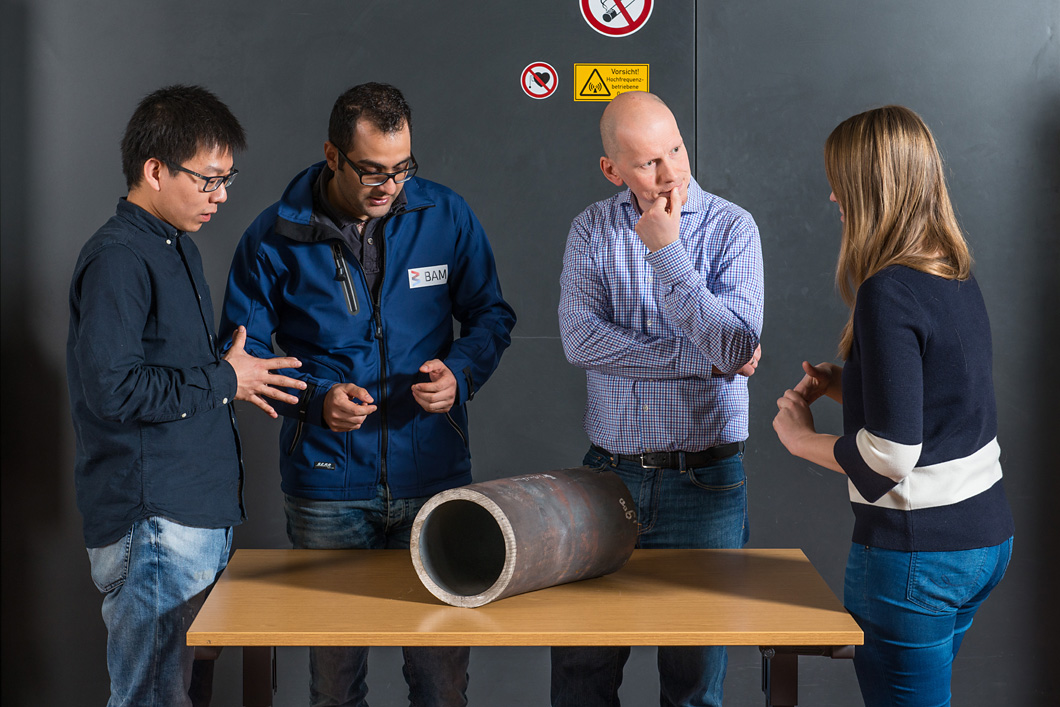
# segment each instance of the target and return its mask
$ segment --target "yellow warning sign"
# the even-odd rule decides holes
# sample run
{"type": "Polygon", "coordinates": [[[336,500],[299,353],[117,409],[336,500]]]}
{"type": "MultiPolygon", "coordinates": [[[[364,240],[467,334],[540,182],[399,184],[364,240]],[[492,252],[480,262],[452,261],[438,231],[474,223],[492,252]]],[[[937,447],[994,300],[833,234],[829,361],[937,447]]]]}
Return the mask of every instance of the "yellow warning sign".
{"type": "Polygon", "coordinates": [[[574,101],[609,101],[619,94],[628,91],[649,91],[649,64],[574,64],[574,101]]]}

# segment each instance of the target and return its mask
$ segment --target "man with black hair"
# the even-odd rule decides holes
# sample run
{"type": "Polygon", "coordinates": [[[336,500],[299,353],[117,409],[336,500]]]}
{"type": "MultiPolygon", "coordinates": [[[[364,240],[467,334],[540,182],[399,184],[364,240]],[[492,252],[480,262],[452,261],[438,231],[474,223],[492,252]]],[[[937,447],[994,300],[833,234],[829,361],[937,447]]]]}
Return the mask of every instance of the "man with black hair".
{"type": "Polygon", "coordinates": [[[213,334],[213,309],[199,254],[188,233],[198,231],[224,201],[235,174],[233,153],[246,147],[243,129],[227,107],[210,92],[197,86],[169,86],[144,97],[128,123],[120,148],[129,195],[119,201],[116,214],[89,239],[79,256],[72,279],[67,357],[68,381],[76,440],[75,482],[93,581],[104,595],[102,613],[108,630],[107,659],[111,682],[110,704],[165,707],[209,704],[212,662],[194,660],[185,635],[208,589],[228,562],[233,526],[245,518],[242,501],[243,472],[232,400],[249,400],[275,418],[276,413],[264,398],[293,402],[298,398],[279,387],[303,390],[306,383],[272,372],[301,365],[295,358],[259,359],[244,352],[245,330],[239,328],[223,358],[213,334]]]}
{"type": "MultiPolygon", "coordinates": [[[[509,342],[516,316],[502,297],[493,255],[485,232],[464,200],[446,187],[415,176],[418,166],[411,150],[411,110],[399,90],[386,84],[368,83],[351,88],[337,99],[331,115],[324,159],[295,176],[280,201],[266,209],[248,229],[236,250],[226,293],[222,324],[247,323],[247,349],[256,355],[271,355],[273,336],[282,350],[304,362],[296,376],[308,384],[296,405],[277,404],[284,421],[280,435],[280,463],[289,537],[296,548],[408,548],[415,514],[432,494],[471,482],[466,405],[494,371],[509,342]],[[460,324],[460,337],[454,338],[454,320],[460,324]]],[[[405,672],[413,705],[465,705],[469,648],[405,648],[405,672]]],[[[368,648],[315,648],[310,651],[311,705],[364,705],[368,648]]]]}

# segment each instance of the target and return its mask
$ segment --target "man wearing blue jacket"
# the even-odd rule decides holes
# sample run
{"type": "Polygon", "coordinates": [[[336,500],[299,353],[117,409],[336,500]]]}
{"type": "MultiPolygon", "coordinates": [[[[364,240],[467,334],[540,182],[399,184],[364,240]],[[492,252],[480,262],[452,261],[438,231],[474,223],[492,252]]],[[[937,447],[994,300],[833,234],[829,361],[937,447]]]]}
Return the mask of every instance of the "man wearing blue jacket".
{"type": "MultiPolygon", "coordinates": [[[[289,537],[296,548],[408,548],[415,513],[432,494],[471,482],[466,405],[497,367],[515,322],[515,314],[501,296],[494,258],[484,230],[464,200],[444,186],[416,177],[417,165],[411,149],[411,110],[395,87],[370,82],[347,90],[333,105],[324,160],[296,175],[280,200],[264,211],[245,232],[233,260],[223,311],[222,332],[246,324],[248,352],[271,357],[273,336],[281,349],[302,362],[302,368],[288,373],[308,383],[295,405],[275,405],[284,420],[280,435],[280,462],[289,537]],[[453,338],[453,320],[460,323],[460,338],[453,338]]],[[[465,705],[469,648],[406,648],[404,671],[413,705],[465,705]]],[[[310,650],[311,705],[365,705],[368,648],[314,648],[310,650]]]]}

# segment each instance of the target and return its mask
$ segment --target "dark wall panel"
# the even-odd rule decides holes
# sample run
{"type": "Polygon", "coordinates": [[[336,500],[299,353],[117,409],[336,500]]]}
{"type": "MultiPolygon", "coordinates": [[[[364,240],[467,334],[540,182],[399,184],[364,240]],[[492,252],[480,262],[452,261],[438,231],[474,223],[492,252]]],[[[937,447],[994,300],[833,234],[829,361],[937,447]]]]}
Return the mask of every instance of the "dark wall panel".
{"type": "MultiPolygon", "coordinates": [[[[1060,51],[1056,37],[1060,2],[995,3],[986,1],[876,2],[762,0],[754,3],[701,3],[697,24],[698,163],[701,183],[752,211],[762,231],[767,293],[763,363],[753,381],[749,470],[753,545],[802,547],[840,597],[852,522],[844,478],[787,455],[770,427],[777,397],[801,378],[800,362],[834,360],[838,334],[848,314],[832,284],[841,228],[823,168],[823,143],[834,126],[852,114],[893,102],[918,111],[933,130],[946,164],[951,195],[976,260],[976,271],[992,320],[1002,462],[1017,524],[1017,550],[1008,577],[981,610],[954,666],[954,704],[1040,705],[1044,699],[1042,646],[1057,614],[1046,609],[1048,563],[1042,542],[1058,535],[1050,510],[1057,466],[1050,439],[1058,417],[1050,401],[1059,388],[1055,367],[1034,364],[1035,352],[1053,350],[1058,343],[1056,277],[1060,269],[1060,51]]],[[[840,407],[824,400],[814,406],[818,431],[841,432],[840,407]]],[[[834,664],[803,660],[803,675],[832,674],[834,664]]],[[[804,696],[808,705],[838,694],[824,687],[804,696]]]]}
{"type": "MultiPolygon", "coordinates": [[[[586,205],[614,191],[599,173],[597,123],[603,104],[573,102],[573,63],[649,63],[651,87],[674,108],[703,186],[749,209],[762,229],[767,281],[765,362],[752,383],[752,433],[748,457],[754,546],[802,546],[839,594],[850,520],[841,478],[788,458],[769,428],[776,396],[795,381],[800,358],[829,359],[844,312],[830,281],[839,231],[820,160],[823,139],[836,121],[886,101],[909,104],[932,124],[950,168],[954,198],[971,240],[993,319],[1005,468],[1021,537],[1010,577],[980,616],[957,665],[957,704],[1035,704],[1043,697],[1046,611],[1046,538],[1057,537],[1045,504],[1055,468],[1047,449],[1058,385],[1055,368],[1041,363],[1056,346],[1057,239],[1060,4],[1056,0],[900,2],[864,1],[658,2],[648,25],[627,39],[607,39],[585,26],[575,0],[458,3],[313,0],[154,3],[3,0],[2,178],[3,406],[3,696],[6,704],[103,704],[108,690],[99,595],[89,579],[72,486],[73,439],[65,390],[66,289],[76,253],[124,192],[117,146],[124,124],[140,96],[168,82],[201,83],[216,91],[242,119],[251,142],[230,200],[197,239],[218,307],[234,245],[250,220],[281,193],[290,176],[321,157],[331,103],[344,88],[369,79],[392,82],[404,90],[414,110],[413,144],[425,177],[450,185],[467,198],[491,236],[506,296],[520,315],[513,342],[496,375],[470,405],[475,473],[479,480],[579,464],[586,442],[581,426],[585,377],[563,359],[556,320],[561,257],[570,220],[586,205]],[[560,73],[557,95],[535,102],[519,90],[520,71],[533,60],[549,61],[560,73]]],[[[236,532],[237,547],[287,547],[276,463],[276,422],[242,407],[250,520],[236,532]]],[[[528,648],[473,652],[472,705],[547,704],[548,650],[528,648]]],[[[804,658],[801,685],[805,704],[850,705],[858,700],[850,663],[804,658]]],[[[401,705],[405,694],[397,649],[375,650],[370,682],[374,705],[401,705]]],[[[727,693],[730,704],[760,703],[757,651],[737,648],[731,655],[727,693]]],[[[658,698],[653,651],[637,649],[628,667],[622,696],[627,704],[650,704],[658,698]]],[[[305,649],[282,649],[278,705],[305,704],[308,667],[305,649]]],[[[215,705],[237,704],[239,652],[227,651],[219,660],[215,705]]],[[[837,411],[821,412],[820,425],[838,426],[837,411]]]]}

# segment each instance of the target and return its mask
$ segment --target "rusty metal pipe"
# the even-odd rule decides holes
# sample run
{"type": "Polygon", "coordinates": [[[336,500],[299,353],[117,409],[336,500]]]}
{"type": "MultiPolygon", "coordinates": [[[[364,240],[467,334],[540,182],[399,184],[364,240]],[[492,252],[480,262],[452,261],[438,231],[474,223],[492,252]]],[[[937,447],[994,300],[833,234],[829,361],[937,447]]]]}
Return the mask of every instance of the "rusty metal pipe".
{"type": "Polygon", "coordinates": [[[434,596],[455,607],[477,607],[501,598],[572,581],[602,576],[618,569],[630,558],[636,542],[638,527],[632,498],[625,484],[613,472],[581,467],[478,483],[438,493],[423,506],[414,521],[411,540],[412,561],[422,583],[434,596]]]}

